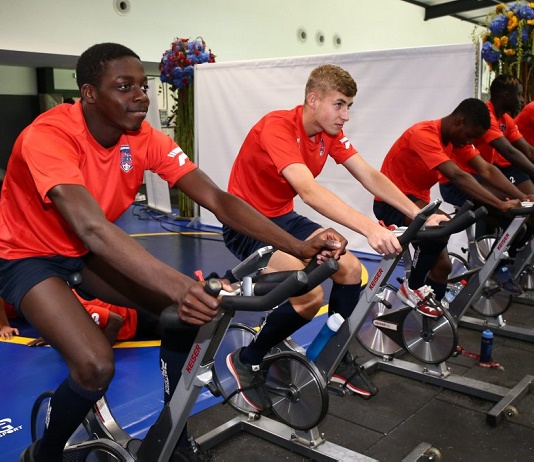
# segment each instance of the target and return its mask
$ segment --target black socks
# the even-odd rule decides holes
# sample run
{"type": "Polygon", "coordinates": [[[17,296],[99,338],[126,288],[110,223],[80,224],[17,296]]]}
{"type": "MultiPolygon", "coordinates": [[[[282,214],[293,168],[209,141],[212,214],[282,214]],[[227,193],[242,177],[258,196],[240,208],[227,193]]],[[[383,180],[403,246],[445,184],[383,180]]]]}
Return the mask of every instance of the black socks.
{"type": "Polygon", "coordinates": [[[438,260],[440,254],[447,245],[447,242],[439,241],[419,241],[416,248],[409,277],[409,287],[412,289],[417,289],[424,285],[428,273],[434,266],[438,260]]]}
{"type": "Polygon", "coordinates": [[[47,416],[48,424],[44,432],[40,443],[36,451],[36,457],[42,460],[49,460],[53,461],[62,460],[63,449],[67,441],[71,436],[93,406],[104,394],[106,390],[92,391],[83,388],[69,375],[62,383],[54,393],[50,400],[48,409],[49,415],[47,416]]]}
{"type": "Polygon", "coordinates": [[[309,322],[309,321],[298,314],[290,303],[286,301],[268,315],[267,319],[250,345],[242,350],[240,358],[244,363],[255,365],[260,364],[269,350],[309,322]]]}
{"type": "Polygon", "coordinates": [[[352,313],[359,300],[361,289],[361,284],[339,284],[333,281],[333,283],[329,299],[329,305],[328,312],[329,316],[335,313],[339,313],[344,319],[348,318],[352,313]]]}

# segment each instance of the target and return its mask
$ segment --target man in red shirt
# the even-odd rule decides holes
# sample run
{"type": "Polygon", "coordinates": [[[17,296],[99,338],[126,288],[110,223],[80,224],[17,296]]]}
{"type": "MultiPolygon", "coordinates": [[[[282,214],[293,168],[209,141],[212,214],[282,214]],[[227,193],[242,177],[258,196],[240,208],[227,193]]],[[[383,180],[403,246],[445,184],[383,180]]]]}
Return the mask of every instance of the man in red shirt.
{"type": "Polygon", "coordinates": [[[510,114],[515,115],[519,113],[523,105],[523,86],[517,78],[508,74],[499,74],[492,82],[490,86],[490,99],[487,103],[491,118],[491,126],[483,136],[474,140],[474,144],[486,161],[493,163],[520,189],[526,194],[534,194],[534,185],[531,179],[534,175],[534,147],[526,141],[510,114]]]}
{"type": "MultiPolygon", "coordinates": [[[[24,316],[63,357],[69,368],[69,375],[51,397],[48,424],[41,438],[26,449],[21,456],[22,461],[61,461],[64,445],[97,400],[103,396],[114,374],[114,355],[110,344],[74,295],[66,282],[72,273],[80,272],[83,280],[75,289],[85,299],[97,298],[115,305],[147,310],[158,316],[167,305],[176,304],[180,319],[194,327],[208,322],[217,314],[220,301],[205,292],[204,286],[157,259],[113,223],[133,202],[146,170],[155,171],[173,187],[179,188],[202,206],[214,212],[220,221],[302,258],[338,256],[344,251],[345,239],[330,229],[313,241],[301,242],[282,230],[241,200],[222,191],[192,163],[172,139],[149,125],[145,120],[149,104],[147,78],[139,56],[125,46],[104,42],[89,48],[79,58],[75,74],[82,98],[74,104],[62,104],[40,115],[16,140],[9,162],[0,201],[0,296],[24,316]]],[[[192,327],[187,333],[162,332],[161,363],[165,375],[165,403],[169,400],[179,380],[181,368],[198,329],[192,327]]],[[[180,443],[188,445],[185,431],[180,443]]]]}
{"type": "MultiPolygon", "coordinates": [[[[308,205],[324,216],[365,236],[370,246],[380,254],[393,254],[403,249],[392,232],[351,207],[315,180],[322,170],[328,157],[345,167],[355,179],[373,194],[382,194],[392,204],[411,217],[421,210],[408,199],[383,175],[368,164],[352,145],[343,132],[343,125],[349,121],[349,113],[358,87],[348,72],[335,65],[324,65],[312,70],[306,85],[304,104],[291,109],[271,112],[254,125],[245,139],[231,171],[228,191],[243,199],[272,221],[300,239],[309,239],[321,231],[322,226],[294,212],[294,197],[298,195],[308,205]]],[[[266,401],[261,386],[261,365],[263,358],[271,348],[310,321],[323,304],[323,293],[320,287],[304,296],[293,298],[269,314],[266,322],[252,343],[228,356],[227,363],[242,390],[243,397],[253,408],[262,409],[266,401]]],[[[347,319],[358,302],[361,286],[361,263],[353,253],[348,252],[340,258],[340,270],[332,276],[333,284],[329,300],[329,314],[338,313],[347,319]]],[[[226,246],[241,260],[263,245],[260,239],[251,239],[229,226],[224,226],[223,231],[226,246]]],[[[355,393],[364,393],[355,371],[357,367],[349,353],[335,372],[331,380],[342,384],[355,393]]],[[[303,268],[306,262],[282,252],[276,252],[269,262],[268,270],[303,268]]],[[[433,217],[436,223],[444,218],[433,217]]]]}
{"type": "Polygon", "coordinates": [[[534,147],[534,100],[522,108],[518,115],[516,116],[514,120],[520,133],[522,134],[527,143],[534,147]]]}
{"type": "MultiPolygon", "coordinates": [[[[519,113],[523,105],[523,87],[521,83],[515,76],[508,74],[499,74],[492,82],[490,86],[490,99],[486,104],[490,114],[490,127],[484,135],[473,140],[474,147],[480,152],[480,157],[490,164],[495,165],[517,189],[530,198],[534,197],[534,184],[531,179],[534,174],[534,146],[523,136],[523,132],[511,116],[519,113]]],[[[462,191],[445,177],[440,179],[440,191],[443,199],[452,204],[457,205],[473,199],[468,193],[462,191]]],[[[471,174],[487,188],[500,198],[518,198],[518,194],[511,194],[481,176],[472,162],[463,162],[457,159],[453,159],[463,169],[471,174]]],[[[517,295],[522,292],[520,285],[512,278],[504,260],[494,274],[495,280],[507,287],[511,292],[517,295]]],[[[519,235],[515,238],[508,251],[509,255],[513,258],[517,252],[517,248],[521,246],[530,239],[534,231],[531,225],[527,224],[526,232],[519,235]]],[[[491,213],[485,221],[493,228],[504,229],[509,225],[510,220],[502,216],[493,217],[491,213]]],[[[528,112],[518,119],[523,122],[522,126],[528,130],[524,123],[528,112]]]]}
{"type": "MultiPolygon", "coordinates": [[[[384,159],[381,170],[395,184],[416,204],[422,207],[430,202],[430,190],[442,175],[460,189],[481,202],[503,213],[510,208],[520,206],[520,200],[526,196],[511,185],[497,169],[489,169],[486,177],[518,199],[510,201],[501,200],[482,186],[469,174],[460,168],[450,157],[454,156],[466,163],[478,156],[478,152],[471,144],[473,139],[482,136],[491,124],[487,106],[478,99],[470,98],[465,100],[449,115],[441,119],[420,122],[407,129],[393,145],[384,159]]],[[[442,299],[446,290],[447,280],[451,267],[445,241],[421,241],[417,244],[409,279],[404,281],[398,292],[398,296],[406,303],[411,304],[408,288],[413,290],[419,287],[423,295],[433,293],[438,300],[442,299]]],[[[375,198],[374,209],[375,215],[389,225],[405,226],[409,220],[403,213],[386,203],[379,196],[375,198]]]]}
{"type": "MultiPolygon", "coordinates": [[[[486,104],[490,114],[490,127],[484,135],[473,140],[473,144],[485,161],[496,166],[509,180],[526,195],[532,195],[534,191],[534,185],[530,177],[534,174],[534,148],[524,137],[510,114],[517,114],[523,105],[522,86],[517,77],[507,74],[500,74],[493,81],[490,87],[490,99],[486,104]]],[[[470,199],[469,195],[461,191],[444,176],[440,181],[440,192],[446,201],[456,205],[470,199]]],[[[477,170],[467,162],[460,161],[459,166],[469,173],[478,175],[477,170]]],[[[492,182],[485,182],[486,188],[492,188],[492,182]]],[[[520,120],[524,121],[526,117],[522,116],[520,120]]],[[[496,193],[502,197],[502,191],[496,193]]]]}

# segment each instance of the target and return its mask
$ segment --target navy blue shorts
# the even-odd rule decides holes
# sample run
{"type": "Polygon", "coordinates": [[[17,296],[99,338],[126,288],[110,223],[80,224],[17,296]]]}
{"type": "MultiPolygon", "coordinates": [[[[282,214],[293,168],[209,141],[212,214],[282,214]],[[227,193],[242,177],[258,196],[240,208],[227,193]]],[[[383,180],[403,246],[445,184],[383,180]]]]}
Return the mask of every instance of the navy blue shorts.
{"type": "MultiPolygon", "coordinates": [[[[373,211],[375,216],[378,220],[382,220],[386,226],[395,225],[400,226],[398,227],[406,226],[406,215],[394,207],[385,202],[375,200],[373,204],[373,211]]],[[[420,199],[412,195],[406,195],[414,203],[420,200],[420,199]]]]}
{"type": "Polygon", "coordinates": [[[0,296],[7,302],[13,305],[16,311],[20,314],[20,302],[30,289],[47,279],[53,277],[59,277],[65,281],[72,274],[81,271],[85,265],[84,258],[77,258],[57,256],[52,257],[35,257],[12,260],[8,260],[0,259],[0,296]]]}
{"type": "MultiPolygon", "coordinates": [[[[274,223],[299,240],[305,240],[317,230],[322,228],[322,226],[293,211],[291,213],[269,219],[274,223]]],[[[224,225],[223,228],[223,237],[226,246],[238,259],[243,260],[257,250],[268,245],[257,240],[241,234],[224,225]]]]}
{"type": "MultiPolygon", "coordinates": [[[[444,200],[448,203],[457,207],[462,207],[465,202],[470,201],[474,199],[451,182],[447,182],[439,185],[441,195],[444,200]]],[[[480,183],[483,179],[478,175],[472,175],[474,179],[480,183]]]]}
{"type": "Polygon", "coordinates": [[[500,169],[503,174],[508,178],[510,182],[517,186],[518,185],[526,181],[531,179],[529,175],[516,166],[512,165],[504,167],[501,167],[497,165],[495,166],[500,169]]]}

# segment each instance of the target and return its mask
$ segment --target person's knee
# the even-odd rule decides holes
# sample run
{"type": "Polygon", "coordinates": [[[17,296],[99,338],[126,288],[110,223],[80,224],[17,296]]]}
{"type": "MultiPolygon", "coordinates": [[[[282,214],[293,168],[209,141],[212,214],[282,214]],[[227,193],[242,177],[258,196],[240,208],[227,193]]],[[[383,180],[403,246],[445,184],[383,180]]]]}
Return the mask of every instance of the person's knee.
{"type": "Polygon", "coordinates": [[[361,263],[357,257],[349,251],[339,259],[339,270],[331,277],[335,282],[339,284],[352,285],[361,283],[362,273],[362,267],[361,263]]]}
{"type": "Polygon", "coordinates": [[[312,319],[317,313],[324,303],[324,293],[322,287],[318,286],[313,289],[309,292],[304,295],[290,299],[291,304],[297,313],[301,316],[306,319],[312,319]]]}
{"type": "Polygon", "coordinates": [[[96,390],[107,389],[107,388],[113,377],[115,372],[115,365],[112,350],[110,354],[88,354],[82,363],[76,365],[74,370],[71,373],[75,379],[83,388],[96,391],[96,390]]]}

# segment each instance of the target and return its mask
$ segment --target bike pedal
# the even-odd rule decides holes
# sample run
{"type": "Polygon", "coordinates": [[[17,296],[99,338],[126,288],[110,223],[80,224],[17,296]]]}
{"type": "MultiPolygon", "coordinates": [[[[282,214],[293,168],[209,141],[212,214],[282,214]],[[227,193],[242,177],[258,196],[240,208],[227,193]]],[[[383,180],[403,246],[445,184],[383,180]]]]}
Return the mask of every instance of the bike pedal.
{"type": "Polygon", "coordinates": [[[328,384],[327,387],[327,391],[332,394],[341,397],[343,397],[348,394],[352,393],[347,389],[342,388],[336,385],[332,385],[328,384]]]}

